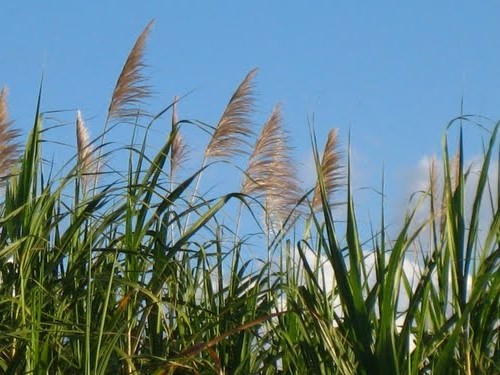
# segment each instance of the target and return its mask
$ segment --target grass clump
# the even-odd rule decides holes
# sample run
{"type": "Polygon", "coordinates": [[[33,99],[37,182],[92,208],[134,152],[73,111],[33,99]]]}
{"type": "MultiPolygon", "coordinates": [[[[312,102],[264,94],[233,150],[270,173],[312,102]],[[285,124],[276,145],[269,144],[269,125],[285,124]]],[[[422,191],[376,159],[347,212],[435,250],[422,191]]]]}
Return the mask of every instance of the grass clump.
{"type": "Polygon", "coordinates": [[[312,141],[318,179],[314,186],[303,189],[296,176],[280,106],[275,107],[258,136],[252,125],[254,69],[248,74],[232,96],[216,127],[177,118],[178,99],[154,116],[145,115],[137,105],[149,96],[142,56],[151,23],[138,38],[118,79],[101,136],[91,141],[81,113],[76,114],[76,156],[57,174],[44,163],[42,147],[46,134],[40,92],[32,129],[22,153],[17,152],[17,134],[8,118],[5,90],[0,96],[0,175],[5,184],[0,205],[0,364],[1,373],[166,374],[448,374],[492,374],[500,372],[499,314],[500,308],[500,226],[498,169],[498,124],[491,125],[480,164],[474,171],[465,165],[462,129],[471,119],[465,115],[455,121],[460,131],[457,162],[450,161],[447,136],[443,145],[443,185],[439,193],[436,168],[430,170],[429,190],[416,193],[398,233],[387,231],[382,197],[380,222],[371,234],[360,233],[356,217],[349,159],[344,161],[336,129],[329,133],[322,155],[314,135],[312,141]],[[182,128],[194,125],[210,131],[210,138],[199,168],[189,175],[181,170],[188,154],[182,128]],[[203,174],[212,172],[220,165],[241,172],[241,191],[199,193],[203,174]],[[171,129],[156,153],[147,146],[155,123],[162,122],[167,112],[171,112],[171,129]],[[113,150],[105,138],[111,126],[128,126],[133,136],[130,145],[113,150]],[[120,168],[113,168],[113,156],[126,156],[120,168]],[[340,205],[343,219],[337,220],[331,209],[340,205]],[[405,266],[410,256],[416,270],[411,275],[405,266]],[[247,165],[239,165],[243,156],[248,156],[247,165]],[[332,199],[346,191],[344,199],[332,199]],[[227,220],[228,211],[237,219],[227,220]]]}

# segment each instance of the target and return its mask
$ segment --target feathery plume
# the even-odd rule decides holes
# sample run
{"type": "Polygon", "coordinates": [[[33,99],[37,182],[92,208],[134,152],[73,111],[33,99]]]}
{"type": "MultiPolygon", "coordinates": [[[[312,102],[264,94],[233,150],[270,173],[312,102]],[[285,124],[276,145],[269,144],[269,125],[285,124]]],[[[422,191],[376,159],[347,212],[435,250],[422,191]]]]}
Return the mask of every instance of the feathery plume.
{"type": "Polygon", "coordinates": [[[86,191],[89,184],[92,180],[92,174],[98,175],[95,173],[97,172],[94,160],[92,156],[92,147],[90,143],[90,139],[88,131],[86,127],[80,111],[78,109],[76,120],[76,129],[77,147],[78,163],[82,184],[83,190],[86,191]]]}
{"type": "Polygon", "coordinates": [[[143,59],[146,41],[152,27],[154,21],[151,21],[142,32],[138,38],[128,57],[115,86],[108,112],[108,119],[125,119],[137,116],[138,110],[137,105],[141,103],[144,98],[150,96],[150,87],[145,84],[146,78],[142,73],[142,70],[145,66],[143,59]]]}
{"type": "Polygon", "coordinates": [[[277,105],[264,125],[251,155],[242,188],[243,194],[254,194],[258,197],[265,197],[265,204],[269,222],[274,227],[281,226],[300,199],[300,190],[297,180],[295,167],[290,155],[291,150],[287,134],[284,129],[280,105],[277,105]]]}
{"type": "Polygon", "coordinates": [[[244,146],[247,144],[246,138],[254,134],[249,124],[251,124],[250,117],[252,110],[254,100],[253,85],[253,79],[257,73],[257,69],[253,69],[247,75],[231,98],[225,110],[205,151],[205,158],[215,157],[226,158],[238,154],[246,154],[244,146]]]}
{"type": "Polygon", "coordinates": [[[454,155],[452,159],[448,161],[448,169],[443,171],[444,184],[443,189],[441,196],[441,202],[439,208],[438,206],[437,214],[440,218],[440,232],[443,232],[445,230],[446,220],[446,213],[447,205],[451,200],[447,198],[448,194],[447,187],[446,189],[447,184],[446,180],[448,175],[450,182],[450,187],[452,196],[456,192],[458,185],[460,181],[460,150],[457,150],[456,154],[454,155]]]}
{"type": "Polygon", "coordinates": [[[252,153],[249,159],[249,163],[242,186],[242,193],[248,195],[255,194],[259,195],[264,194],[268,191],[273,180],[270,178],[272,174],[272,166],[276,157],[278,146],[282,144],[281,140],[283,136],[283,124],[281,114],[281,107],[278,103],[273,110],[269,118],[263,126],[252,153]]]}
{"type": "Polygon", "coordinates": [[[17,130],[11,128],[12,123],[9,119],[7,105],[7,89],[3,88],[0,93],[0,186],[2,186],[5,178],[9,176],[11,169],[17,160],[18,150],[18,144],[12,142],[18,137],[19,133],[17,130]]]}
{"type": "Polygon", "coordinates": [[[186,160],[188,151],[187,146],[183,138],[178,129],[177,106],[178,97],[174,97],[174,102],[172,108],[172,130],[175,134],[171,147],[170,160],[170,177],[172,181],[176,172],[182,163],[186,160]]]}
{"type": "Polygon", "coordinates": [[[444,194],[441,196],[441,200],[439,202],[439,172],[437,167],[436,158],[433,156],[430,161],[429,168],[429,192],[430,198],[431,210],[434,214],[433,218],[439,225],[440,232],[444,229],[446,215],[444,213],[445,209],[445,205],[444,194]]]}
{"type": "MultiPolygon", "coordinates": [[[[321,172],[327,193],[329,197],[339,188],[343,185],[343,167],[341,164],[341,160],[342,154],[339,150],[338,141],[338,130],[335,129],[330,130],[324,150],[321,163],[321,172]]],[[[315,210],[321,207],[322,201],[319,183],[317,183],[314,192],[312,204],[313,209],[315,210]]]]}
{"type": "Polygon", "coordinates": [[[438,197],[438,173],[437,169],[436,160],[434,156],[430,159],[429,168],[429,190],[430,198],[435,202],[437,201],[438,197]]]}
{"type": "Polygon", "coordinates": [[[177,102],[179,101],[179,97],[175,95],[174,100],[174,101],[172,105],[172,111],[171,126],[173,130],[176,126],[177,127],[178,120],[177,109],[177,102]]]}
{"type": "Polygon", "coordinates": [[[460,180],[460,161],[461,157],[460,150],[457,150],[457,151],[450,163],[450,172],[454,173],[450,176],[451,180],[452,188],[452,192],[454,192],[457,190],[460,180]]]}

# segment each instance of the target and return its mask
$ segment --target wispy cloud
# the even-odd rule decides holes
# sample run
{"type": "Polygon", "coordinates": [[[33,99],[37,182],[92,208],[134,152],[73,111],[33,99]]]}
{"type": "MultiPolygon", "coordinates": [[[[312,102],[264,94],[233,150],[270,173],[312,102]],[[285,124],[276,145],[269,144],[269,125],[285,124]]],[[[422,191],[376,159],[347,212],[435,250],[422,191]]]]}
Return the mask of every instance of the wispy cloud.
{"type": "MultiPolygon", "coordinates": [[[[408,182],[406,189],[405,199],[412,197],[413,209],[417,203],[420,194],[434,194],[434,198],[436,202],[441,202],[442,198],[444,183],[444,171],[443,164],[434,153],[431,155],[424,155],[410,173],[411,178],[408,182]]],[[[467,176],[465,182],[464,196],[466,216],[466,220],[469,220],[476,194],[481,170],[484,160],[484,155],[475,155],[464,161],[464,170],[467,176]]],[[[493,160],[489,166],[488,175],[488,189],[483,196],[480,212],[480,222],[489,225],[493,217],[493,209],[496,202],[490,200],[490,190],[492,196],[498,196],[498,160],[493,160]]],[[[421,223],[429,217],[430,207],[430,199],[425,199],[417,208],[415,223],[421,223]]],[[[407,212],[401,212],[396,213],[399,217],[403,217],[407,212]]],[[[397,206],[404,207],[408,207],[402,204],[397,206]]]]}

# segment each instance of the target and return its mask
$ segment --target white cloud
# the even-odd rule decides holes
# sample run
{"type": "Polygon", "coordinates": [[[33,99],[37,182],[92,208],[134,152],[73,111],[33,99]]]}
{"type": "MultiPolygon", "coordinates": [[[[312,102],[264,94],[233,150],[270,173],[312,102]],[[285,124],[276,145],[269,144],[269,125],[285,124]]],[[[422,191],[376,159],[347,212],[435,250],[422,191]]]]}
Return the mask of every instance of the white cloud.
{"type": "MultiPolygon", "coordinates": [[[[404,193],[390,201],[391,214],[389,222],[393,223],[391,230],[391,234],[396,235],[405,221],[405,215],[416,207],[416,211],[413,220],[412,230],[429,221],[430,213],[430,169],[434,165],[435,177],[435,186],[434,195],[435,209],[438,215],[442,212],[442,202],[444,182],[443,162],[434,154],[423,156],[414,167],[410,168],[405,175],[406,180],[403,181],[404,193]]],[[[493,159],[490,163],[488,171],[488,183],[482,197],[479,218],[479,242],[483,241],[492,222],[494,210],[498,209],[496,198],[490,199],[490,188],[492,197],[498,196],[498,159],[493,159]]],[[[468,174],[465,182],[464,197],[466,226],[468,226],[477,189],[484,158],[482,155],[474,155],[464,161],[464,171],[468,174]]],[[[430,241],[431,235],[431,229],[428,225],[421,233],[419,238],[421,242],[420,249],[428,249],[432,248],[430,241]]]]}
{"type": "MultiPolygon", "coordinates": [[[[322,287],[324,292],[328,294],[334,290],[336,284],[334,272],[332,265],[325,255],[318,255],[308,248],[304,253],[304,257],[310,267],[315,273],[319,275],[317,278],[318,284],[322,287]]],[[[423,268],[421,264],[417,261],[412,260],[410,256],[403,258],[402,271],[408,280],[411,286],[411,293],[415,292],[417,286],[422,276],[423,268]]],[[[401,283],[399,294],[395,324],[397,329],[400,330],[406,317],[405,313],[409,306],[410,296],[403,286],[402,280],[398,280],[397,283],[401,283]]],[[[375,269],[376,259],[376,254],[373,252],[365,254],[364,265],[367,275],[367,285],[371,291],[375,285],[377,280],[375,269]]],[[[333,302],[335,312],[339,316],[343,315],[338,293],[334,298],[333,302]]],[[[438,285],[437,276],[434,272],[431,279],[431,282],[435,289],[438,285]]],[[[411,333],[410,348],[410,352],[415,348],[414,335],[411,333]]],[[[470,292],[472,285],[472,279],[469,275],[468,280],[468,291],[470,292]]],[[[447,304],[447,315],[451,316],[451,304],[447,304]]],[[[299,260],[297,266],[301,269],[303,269],[299,260]]],[[[389,260],[389,254],[386,257],[386,265],[389,260]]],[[[332,320],[332,325],[336,326],[336,322],[332,320]]],[[[379,311],[378,310],[375,304],[375,311],[379,311]]],[[[451,302],[451,295],[448,300],[451,302]]],[[[451,273],[449,280],[451,283],[451,273]]],[[[297,255],[296,259],[300,259],[297,255]]]]}

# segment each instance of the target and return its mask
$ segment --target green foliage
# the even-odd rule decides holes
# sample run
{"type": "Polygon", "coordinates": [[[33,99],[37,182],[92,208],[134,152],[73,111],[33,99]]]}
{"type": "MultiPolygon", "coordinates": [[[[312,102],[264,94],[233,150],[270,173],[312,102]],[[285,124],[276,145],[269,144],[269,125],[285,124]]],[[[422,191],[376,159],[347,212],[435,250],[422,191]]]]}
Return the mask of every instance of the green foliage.
{"type": "MultiPolygon", "coordinates": [[[[477,173],[465,165],[462,124],[471,118],[461,117],[457,162],[450,161],[447,136],[443,146],[443,193],[436,191],[436,175],[431,170],[429,190],[416,194],[397,233],[387,231],[382,197],[380,226],[369,237],[358,229],[349,160],[347,166],[345,209],[340,220],[332,210],[331,194],[314,135],[312,140],[322,208],[318,213],[309,193],[296,202],[287,219],[269,225],[276,217],[266,211],[277,192],[254,189],[255,195],[238,192],[198,196],[201,176],[216,167],[220,160],[204,160],[194,173],[175,180],[172,166],[181,129],[195,123],[173,117],[171,130],[156,153],[148,153],[151,128],[175,107],[171,104],[151,119],[137,112],[134,125],[119,123],[133,131],[131,145],[110,152],[102,134],[100,146],[89,155],[99,167],[86,171],[79,156],[72,159],[60,174],[47,173],[42,152],[44,130],[40,91],[34,123],[22,155],[6,185],[0,206],[0,369],[1,373],[170,374],[492,374],[500,372],[500,223],[498,177],[491,169],[498,164],[498,124],[492,126],[477,173]],[[126,173],[100,167],[117,154],[127,154],[126,173]],[[412,276],[404,266],[410,257],[419,269],[412,276]],[[234,228],[226,224],[228,212],[235,212],[234,228]],[[241,222],[258,222],[246,233],[241,222]],[[137,145],[134,138],[144,129],[144,139],[137,145]],[[86,183],[89,173],[95,182],[92,189],[86,183]],[[472,195],[465,192],[469,185],[474,189],[472,195]],[[252,246],[260,247],[254,257],[252,246]]],[[[224,165],[246,170],[229,161],[231,155],[224,155],[224,165]]],[[[232,137],[230,127],[223,136],[232,137]]]]}

